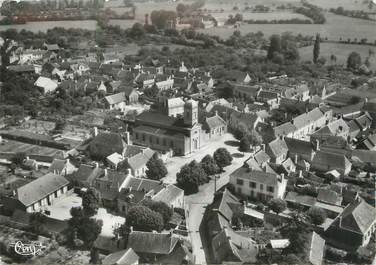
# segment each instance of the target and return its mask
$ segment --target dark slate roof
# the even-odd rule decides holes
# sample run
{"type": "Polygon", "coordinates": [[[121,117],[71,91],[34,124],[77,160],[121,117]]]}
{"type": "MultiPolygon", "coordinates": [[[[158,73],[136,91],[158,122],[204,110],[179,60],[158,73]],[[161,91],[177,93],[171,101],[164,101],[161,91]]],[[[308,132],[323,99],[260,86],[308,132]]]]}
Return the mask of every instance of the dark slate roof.
{"type": "Polygon", "coordinates": [[[270,150],[275,157],[278,157],[282,155],[283,154],[287,154],[288,150],[288,148],[285,141],[278,138],[268,144],[270,150]]]}
{"type": "Polygon", "coordinates": [[[130,248],[127,249],[112,253],[104,258],[102,261],[102,264],[106,265],[121,264],[126,264],[130,265],[133,264],[137,264],[139,260],[139,256],[130,248]]]}
{"type": "Polygon", "coordinates": [[[288,134],[296,131],[297,129],[295,125],[294,126],[291,122],[287,122],[273,128],[274,132],[275,135],[277,136],[288,135],[288,134]]]}
{"type": "Polygon", "coordinates": [[[316,198],[311,196],[305,195],[301,195],[295,192],[288,192],[285,198],[285,201],[299,204],[311,207],[312,206],[314,206],[316,202],[316,198]]]}
{"type": "Polygon", "coordinates": [[[126,249],[125,248],[125,240],[121,238],[122,239],[117,239],[113,237],[111,237],[99,235],[95,241],[94,242],[94,247],[100,250],[105,252],[112,253],[126,249]]]}
{"type": "Polygon", "coordinates": [[[137,253],[160,254],[168,254],[172,252],[179,240],[179,238],[172,234],[168,233],[143,232],[141,231],[132,231],[129,235],[128,239],[128,243],[127,247],[133,249],[137,253]]]}
{"type": "Polygon", "coordinates": [[[314,157],[312,163],[313,167],[315,165],[322,164],[330,166],[330,168],[346,169],[351,163],[350,162],[346,157],[345,155],[341,155],[339,154],[321,151],[317,151],[317,152],[314,157]]]}
{"type": "Polygon", "coordinates": [[[61,159],[54,159],[50,167],[49,168],[49,172],[53,172],[52,173],[56,172],[60,173],[64,168],[66,164],[66,161],[61,159]]]}
{"type": "Polygon", "coordinates": [[[251,170],[245,167],[240,167],[231,174],[231,177],[235,177],[249,180],[250,181],[254,181],[259,183],[263,183],[263,184],[272,186],[277,185],[278,181],[278,177],[276,174],[255,170],[251,170]]]}
{"type": "Polygon", "coordinates": [[[326,203],[336,205],[341,205],[342,200],[342,196],[336,192],[332,190],[326,189],[319,189],[317,200],[326,203]]]}
{"type": "Polygon", "coordinates": [[[104,174],[104,170],[102,169],[97,167],[93,167],[89,165],[81,164],[79,168],[74,174],[74,179],[81,182],[87,182],[90,184],[98,177],[104,174]]]}
{"type": "Polygon", "coordinates": [[[359,233],[364,234],[368,231],[369,227],[373,224],[375,220],[376,212],[375,208],[364,201],[364,200],[360,198],[353,201],[353,202],[346,206],[342,213],[334,220],[331,226],[336,226],[346,230],[350,230],[359,233]]]}
{"type": "Polygon", "coordinates": [[[289,152],[294,153],[306,155],[311,155],[314,151],[311,142],[297,139],[291,138],[284,138],[285,142],[288,148],[289,152]]]}
{"type": "Polygon", "coordinates": [[[65,186],[69,184],[68,180],[61,176],[49,173],[17,189],[17,198],[20,202],[26,206],[28,206],[44,198],[48,195],[65,186]]]}

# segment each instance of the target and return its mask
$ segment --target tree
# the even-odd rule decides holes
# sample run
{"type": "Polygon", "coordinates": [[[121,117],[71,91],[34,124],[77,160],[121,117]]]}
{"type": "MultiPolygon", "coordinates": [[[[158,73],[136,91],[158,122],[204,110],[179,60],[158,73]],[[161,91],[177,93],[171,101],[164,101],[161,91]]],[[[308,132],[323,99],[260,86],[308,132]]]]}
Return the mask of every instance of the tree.
{"type": "Polygon", "coordinates": [[[240,141],[239,151],[240,150],[242,152],[249,152],[251,150],[250,147],[250,142],[248,138],[247,137],[243,137],[240,141]]]}
{"type": "Polygon", "coordinates": [[[176,14],[174,11],[158,10],[154,10],[153,12],[152,10],[151,16],[150,16],[152,24],[158,28],[159,29],[163,29],[167,28],[168,24],[171,23],[173,23],[172,24],[176,22],[176,14]]]}
{"type": "Polygon", "coordinates": [[[272,211],[273,211],[278,214],[284,211],[287,207],[286,202],[284,200],[277,198],[271,199],[268,205],[272,211]]]}
{"type": "Polygon", "coordinates": [[[214,159],[221,170],[222,171],[224,167],[229,166],[231,163],[233,159],[231,155],[226,148],[218,148],[214,153],[213,155],[214,159]]]}
{"type": "Polygon", "coordinates": [[[207,182],[207,176],[204,170],[199,163],[198,163],[194,160],[189,163],[190,164],[185,164],[177,174],[177,182],[178,186],[182,188],[187,194],[192,193],[198,192],[198,186],[204,183],[207,182]]]}
{"type": "Polygon", "coordinates": [[[43,226],[46,222],[46,216],[40,212],[35,212],[31,214],[29,220],[29,226],[30,226],[32,231],[37,234],[42,234],[40,233],[44,232],[43,226]]]}
{"type": "Polygon", "coordinates": [[[257,146],[262,144],[263,142],[263,140],[260,134],[253,129],[253,130],[250,131],[247,135],[247,137],[249,141],[252,146],[257,146]]]}
{"type": "Polygon", "coordinates": [[[270,47],[269,45],[267,56],[269,60],[272,60],[275,52],[280,53],[281,51],[281,39],[279,35],[275,34],[273,34],[270,38],[270,47]]]}
{"type": "Polygon", "coordinates": [[[137,39],[143,37],[145,34],[145,30],[144,26],[140,23],[137,23],[133,24],[132,28],[131,28],[129,33],[130,37],[137,39]]]}
{"type": "Polygon", "coordinates": [[[82,240],[83,244],[82,245],[89,249],[91,248],[94,242],[98,236],[101,232],[103,224],[101,220],[96,220],[85,215],[85,213],[82,207],[73,207],[70,212],[72,217],[68,222],[69,234],[69,238],[70,242],[77,246],[77,239],[82,240]]]}
{"type": "Polygon", "coordinates": [[[313,224],[318,225],[320,225],[324,223],[327,217],[325,210],[324,210],[320,208],[312,206],[308,211],[308,215],[311,220],[313,224]]]}
{"type": "Polygon", "coordinates": [[[163,218],[164,226],[166,226],[171,219],[173,212],[172,208],[170,207],[165,203],[161,201],[145,200],[143,201],[143,205],[147,207],[155,212],[159,213],[162,217],[163,218]]]}
{"type": "Polygon", "coordinates": [[[286,248],[283,250],[284,254],[295,254],[299,256],[301,256],[308,249],[310,240],[309,240],[311,232],[311,231],[308,226],[304,224],[295,220],[296,219],[291,219],[289,223],[288,223],[280,229],[280,232],[283,237],[284,238],[288,238],[290,242],[290,245],[286,248]]]}
{"type": "Polygon", "coordinates": [[[201,161],[201,166],[207,175],[210,176],[219,173],[219,168],[214,159],[211,155],[207,154],[201,161]]]}
{"type": "Polygon", "coordinates": [[[313,62],[316,64],[318,61],[320,53],[320,35],[318,34],[317,33],[316,38],[314,43],[313,52],[313,62]]]}
{"type": "Polygon", "coordinates": [[[100,264],[99,250],[97,248],[93,247],[90,252],[90,263],[93,264],[100,264]]]}
{"type": "Polygon", "coordinates": [[[99,193],[93,188],[91,188],[87,190],[87,191],[83,193],[82,198],[82,205],[85,215],[90,216],[92,216],[96,214],[99,207],[99,193]]]}
{"type": "Polygon", "coordinates": [[[326,63],[326,58],[322,56],[317,60],[317,63],[321,65],[325,65],[326,63]]]}
{"type": "Polygon", "coordinates": [[[128,214],[126,221],[126,226],[129,227],[133,227],[133,229],[140,231],[146,231],[150,232],[154,230],[158,231],[159,232],[162,230],[163,226],[163,219],[160,213],[158,213],[152,210],[145,206],[134,206],[129,209],[128,214]]]}
{"type": "Polygon", "coordinates": [[[337,58],[333,53],[330,57],[330,61],[333,63],[336,63],[337,62],[337,58]]]}
{"type": "Polygon", "coordinates": [[[147,168],[146,173],[147,178],[155,180],[159,180],[165,177],[166,177],[167,173],[168,173],[167,169],[162,160],[163,159],[159,159],[155,154],[146,164],[147,168]]]}
{"type": "Polygon", "coordinates": [[[347,62],[347,67],[354,70],[359,68],[362,62],[362,60],[360,54],[356,52],[352,52],[348,57],[347,62]]]}
{"type": "Polygon", "coordinates": [[[22,164],[23,162],[26,158],[26,154],[23,152],[18,152],[11,158],[11,162],[15,164],[17,166],[23,165],[22,164]]]}

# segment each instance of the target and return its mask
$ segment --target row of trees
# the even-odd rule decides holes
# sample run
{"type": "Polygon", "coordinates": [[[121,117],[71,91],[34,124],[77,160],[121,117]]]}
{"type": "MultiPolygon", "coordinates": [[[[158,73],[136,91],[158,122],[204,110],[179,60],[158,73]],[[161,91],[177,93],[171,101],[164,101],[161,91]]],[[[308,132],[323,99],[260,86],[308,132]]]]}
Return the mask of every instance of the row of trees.
{"type": "Polygon", "coordinates": [[[209,176],[217,174],[223,171],[223,168],[230,165],[233,159],[231,155],[226,148],[219,148],[214,152],[213,156],[207,155],[202,159],[200,163],[194,160],[187,164],[185,164],[177,174],[177,185],[184,190],[186,194],[189,194],[198,192],[199,186],[209,181],[209,176]]]}

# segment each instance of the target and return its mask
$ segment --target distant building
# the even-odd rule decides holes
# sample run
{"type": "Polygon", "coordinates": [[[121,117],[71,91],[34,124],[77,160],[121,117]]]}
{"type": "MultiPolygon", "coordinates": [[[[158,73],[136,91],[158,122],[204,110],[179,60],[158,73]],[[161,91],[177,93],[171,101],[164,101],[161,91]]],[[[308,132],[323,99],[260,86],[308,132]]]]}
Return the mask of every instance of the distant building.
{"type": "Polygon", "coordinates": [[[35,81],[34,85],[43,89],[43,92],[44,94],[54,92],[58,86],[57,82],[47,77],[43,77],[41,76],[35,81]]]}

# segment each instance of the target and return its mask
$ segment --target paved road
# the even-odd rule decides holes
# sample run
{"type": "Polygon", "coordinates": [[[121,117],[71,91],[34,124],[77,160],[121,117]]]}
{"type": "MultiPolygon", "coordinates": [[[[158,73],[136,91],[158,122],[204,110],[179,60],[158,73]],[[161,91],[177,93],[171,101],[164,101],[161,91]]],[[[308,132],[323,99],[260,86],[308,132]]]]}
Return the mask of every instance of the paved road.
{"type": "MultiPolygon", "coordinates": [[[[210,182],[200,187],[200,191],[197,193],[192,195],[186,196],[185,201],[186,201],[187,217],[187,221],[188,229],[190,232],[190,236],[192,244],[193,255],[195,256],[195,264],[206,264],[205,252],[203,248],[199,230],[200,225],[207,205],[212,203],[213,198],[214,194],[214,182],[212,179],[210,182]]],[[[234,158],[232,165],[231,165],[224,169],[226,170],[220,177],[217,181],[217,189],[219,189],[225,185],[229,182],[229,175],[243,164],[245,160],[249,158],[250,154],[245,154],[245,156],[240,158],[234,158]]]]}

